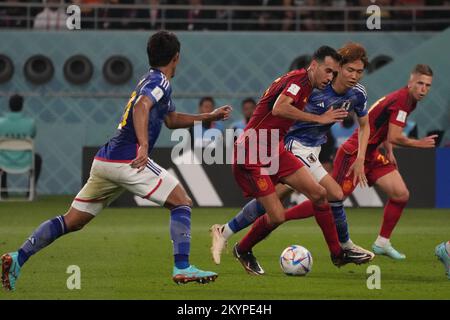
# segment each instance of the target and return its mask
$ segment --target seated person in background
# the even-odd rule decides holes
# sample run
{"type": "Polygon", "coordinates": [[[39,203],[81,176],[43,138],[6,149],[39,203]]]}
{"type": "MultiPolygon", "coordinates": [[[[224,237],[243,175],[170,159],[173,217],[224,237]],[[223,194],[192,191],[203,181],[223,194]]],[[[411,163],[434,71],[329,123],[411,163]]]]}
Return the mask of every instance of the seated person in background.
{"type": "MultiPolygon", "coordinates": [[[[3,117],[0,118],[0,138],[25,139],[34,138],[36,133],[36,127],[34,119],[27,117],[22,113],[23,103],[23,97],[20,95],[12,95],[9,101],[9,107],[12,112],[6,112],[3,117]]],[[[2,166],[9,166],[12,164],[22,167],[30,162],[30,153],[27,151],[0,151],[0,172],[2,189],[6,188],[7,182],[7,174],[1,170],[2,166]]],[[[42,161],[41,157],[37,154],[35,154],[35,183],[36,185],[40,174],[42,161]]],[[[2,192],[1,196],[5,198],[8,196],[7,192],[2,192]]]]}
{"type": "Polygon", "coordinates": [[[64,1],[60,0],[47,0],[45,3],[45,8],[41,12],[36,15],[33,25],[34,29],[47,30],[67,30],[66,22],[67,18],[65,6],[64,1]]]}
{"type": "MultiPolygon", "coordinates": [[[[208,145],[211,141],[208,139],[204,139],[204,136],[207,131],[213,129],[217,129],[223,132],[224,128],[223,122],[219,121],[205,121],[196,124],[189,129],[195,147],[204,147],[208,145]],[[195,132],[201,132],[201,135],[199,137],[195,136],[195,132]]],[[[202,97],[199,102],[199,107],[198,112],[199,114],[212,112],[215,108],[215,102],[212,97],[206,96],[208,97],[202,97]]]]}
{"type": "Polygon", "coordinates": [[[243,118],[232,123],[230,127],[231,129],[240,131],[239,134],[243,131],[248,122],[252,115],[256,107],[256,101],[252,98],[247,98],[242,101],[241,105],[242,107],[241,111],[243,116],[243,118]]]}

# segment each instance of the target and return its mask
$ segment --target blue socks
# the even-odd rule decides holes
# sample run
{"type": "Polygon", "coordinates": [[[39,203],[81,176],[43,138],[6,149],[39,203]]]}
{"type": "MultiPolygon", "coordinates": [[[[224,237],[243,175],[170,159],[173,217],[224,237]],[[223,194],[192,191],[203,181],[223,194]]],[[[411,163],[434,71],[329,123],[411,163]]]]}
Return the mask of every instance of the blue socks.
{"type": "Polygon", "coordinates": [[[174,260],[175,266],[179,269],[184,269],[189,267],[190,242],[191,236],[190,232],[191,220],[191,208],[188,206],[179,206],[171,209],[170,232],[173,245],[174,260]]]}
{"type": "Polygon", "coordinates": [[[50,244],[55,240],[66,233],[67,233],[67,229],[64,220],[63,216],[58,216],[50,220],[48,220],[41,224],[25,242],[18,251],[18,262],[21,267],[29,258],[31,256],[36,253],[50,244]]]}
{"type": "Polygon", "coordinates": [[[330,201],[329,203],[331,207],[334,218],[338,236],[340,243],[345,243],[350,239],[349,237],[348,226],[344,209],[342,201],[330,201]]]}
{"type": "Polygon", "coordinates": [[[255,198],[245,205],[237,215],[233,219],[228,222],[228,225],[233,232],[236,233],[245,228],[251,224],[259,217],[265,213],[265,209],[255,198]]]}

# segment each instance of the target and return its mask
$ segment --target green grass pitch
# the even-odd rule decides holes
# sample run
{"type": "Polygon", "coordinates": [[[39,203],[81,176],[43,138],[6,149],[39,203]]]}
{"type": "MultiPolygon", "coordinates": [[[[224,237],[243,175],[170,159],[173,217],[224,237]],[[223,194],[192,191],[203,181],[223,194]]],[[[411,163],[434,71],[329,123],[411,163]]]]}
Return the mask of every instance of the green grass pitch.
{"type": "MultiPolygon", "coordinates": [[[[249,276],[232,256],[230,251],[223,256],[221,266],[214,265],[209,254],[210,240],[208,230],[210,225],[227,221],[237,209],[193,209],[191,262],[201,268],[219,272],[219,277],[215,283],[204,285],[193,283],[178,286],[171,281],[172,250],[169,234],[169,215],[167,210],[159,208],[140,208],[136,209],[106,209],[82,231],[64,236],[29,260],[22,270],[22,274],[17,283],[17,290],[13,293],[1,291],[0,299],[231,299],[450,299],[450,282],[444,274],[444,269],[434,256],[434,249],[437,243],[450,239],[450,210],[422,209],[407,209],[395,231],[392,240],[393,244],[407,255],[407,260],[399,262],[385,257],[376,257],[371,263],[381,267],[381,290],[369,290],[366,285],[367,265],[360,266],[348,265],[339,269],[333,266],[321,232],[313,219],[287,222],[256,247],[254,252],[267,272],[265,276],[249,276]],[[279,253],[290,244],[301,244],[311,251],[314,261],[312,272],[305,277],[291,277],[283,275],[278,264],[279,253]],[[78,265],[81,270],[81,290],[67,290],[66,281],[70,275],[66,272],[68,265],[78,265]]],[[[69,197],[42,197],[39,201],[32,203],[0,203],[0,253],[17,249],[35,228],[43,221],[65,212],[71,201],[69,197]]],[[[366,248],[370,247],[378,232],[382,215],[382,209],[348,209],[348,217],[352,239],[366,248]]],[[[229,249],[244,233],[232,237],[229,249]]]]}

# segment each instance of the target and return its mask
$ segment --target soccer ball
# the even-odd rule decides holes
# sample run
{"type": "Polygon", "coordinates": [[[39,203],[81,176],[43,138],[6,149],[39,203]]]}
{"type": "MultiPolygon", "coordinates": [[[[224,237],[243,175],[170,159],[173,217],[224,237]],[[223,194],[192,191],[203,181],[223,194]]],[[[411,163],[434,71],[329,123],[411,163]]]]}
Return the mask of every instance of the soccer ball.
{"type": "Polygon", "coordinates": [[[285,274],[289,275],[300,276],[304,276],[311,271],[313,263],[312,257],[309,251],[305,248],[299,245],[291,245],[284,250],[281,254],[280,259],[280,264],[281,268],[285,274]]]}

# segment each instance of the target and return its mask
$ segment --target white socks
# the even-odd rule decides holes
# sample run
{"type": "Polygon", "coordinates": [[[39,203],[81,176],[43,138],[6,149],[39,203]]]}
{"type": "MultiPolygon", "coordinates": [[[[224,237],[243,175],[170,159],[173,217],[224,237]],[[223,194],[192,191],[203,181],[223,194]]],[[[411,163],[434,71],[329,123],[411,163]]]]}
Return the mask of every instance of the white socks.
{"type": "Polygon", "coordinates": [[[376,245],[380,247],[384,247],[390,244],[390,240],[387,238],[381,237],[383,236],[378,236],[375,242],[375,246],[376,245]]]}
{"type": "Polygon", "coordinates": [[[448,255],[450,256],[450,241],[447,241],[445,245],[446,249],[448,255]]]}
{"type": "Polygon", "coordinates": [[[228,223],[224,225],[223,226],[222,231],[222,235],[227,241],[234,233],[229,226],[228,223]]]}
{"type": "Polygon", "coordinates": [[[354,245],[354,244],[350,238],[348,241],[344,243],[340,243],[342,249],[346,250],[347,249],[351,249],[354,245]]]}

